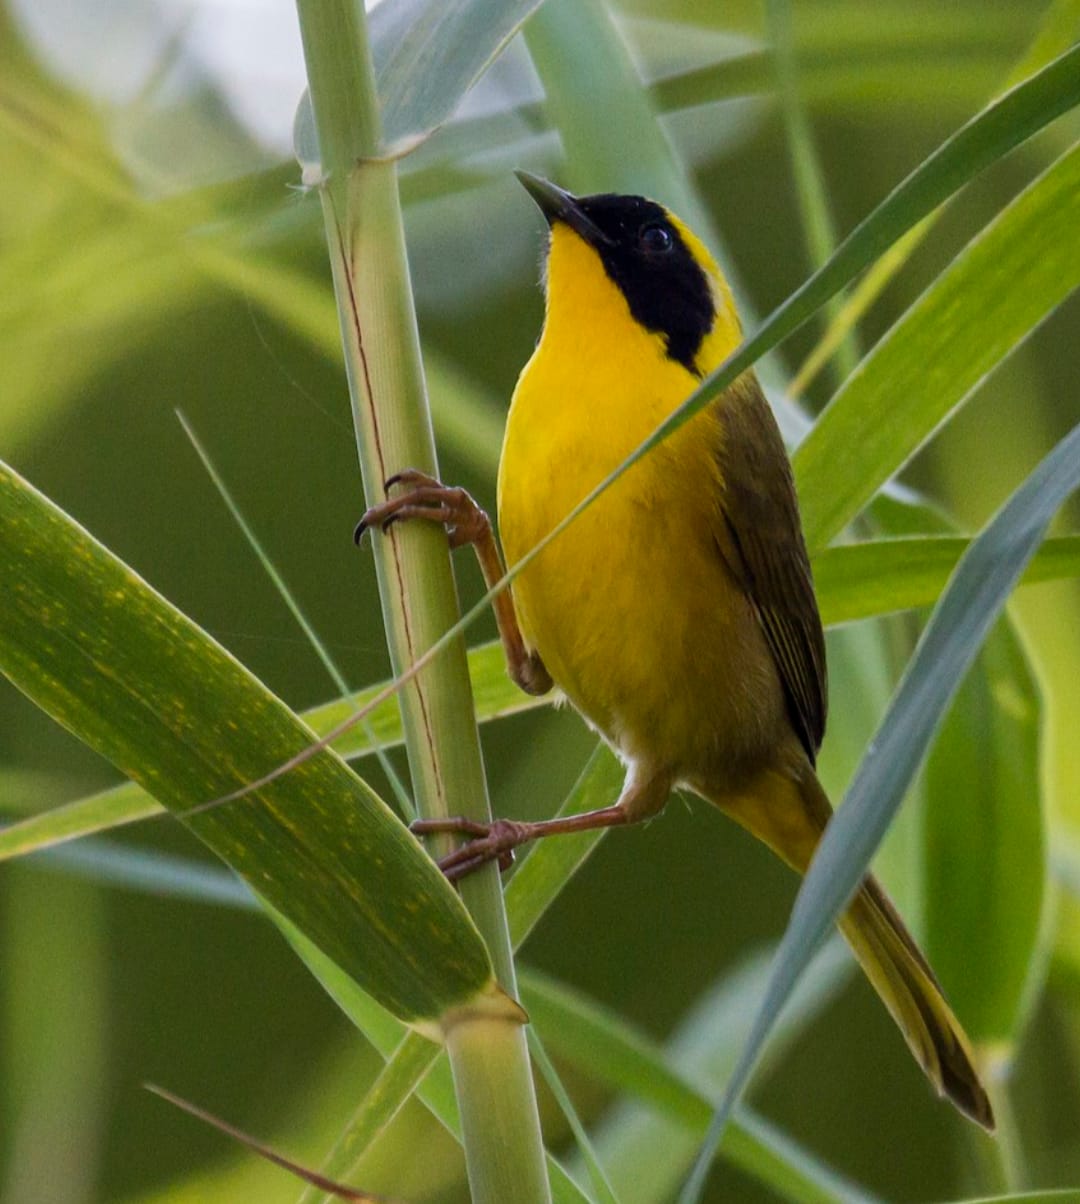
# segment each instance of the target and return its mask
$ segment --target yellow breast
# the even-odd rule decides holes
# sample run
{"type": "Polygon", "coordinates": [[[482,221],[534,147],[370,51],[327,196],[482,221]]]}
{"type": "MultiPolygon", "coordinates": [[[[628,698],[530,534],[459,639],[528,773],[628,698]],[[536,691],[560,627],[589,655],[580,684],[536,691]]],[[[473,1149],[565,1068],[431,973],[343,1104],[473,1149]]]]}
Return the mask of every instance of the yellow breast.
{"type": "MultiPolygon", "coordinates": [[[[630,758],[714,736],[701,730],[702,690],[716,690],[748,607],[723,569],[712,534],[719,519],[721,426],[715,410],[704,411],[626,473],[528,565],[514,583],[514,594],[525,639],[538,651],[556,683],[584,715],[630,758]]],[[[549,272],[560,273],[559,306],[549,308],[543,336],[514,393],[500,465],[498,499],[500,532],[508,564],[515,564],[643,441],[694,389],[698,381],[683,367],[666,356],[663,340],[634,322],[623,297],[606,276],[596,254],[573,234],[555,227],[549,272]]],[[[733,316],[728,327],[715,332],[714,362],[738,340],[733,316]]]]}

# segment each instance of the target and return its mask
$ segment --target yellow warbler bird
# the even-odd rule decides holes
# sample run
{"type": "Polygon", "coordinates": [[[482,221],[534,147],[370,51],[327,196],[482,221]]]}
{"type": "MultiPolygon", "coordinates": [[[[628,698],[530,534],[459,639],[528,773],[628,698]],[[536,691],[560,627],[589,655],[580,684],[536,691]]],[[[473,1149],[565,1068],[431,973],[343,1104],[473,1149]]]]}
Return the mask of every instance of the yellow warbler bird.
{"type": "MultiPolygon", "coordinates": [[[[540,694],[555,684],[628,766],[625,785],[616,805],[587,814],[540,822],[419,821],[418,831],[456,830],[474,838],[440,863],[453,879],[492,859],[508,865],[513,846],[544,835],[642,821],[660,812],[674,787],[688,787],[740,823],[800,873],[805,871],[832,811],[813,768],[827,718],[825,647],[788,459],[775,420],[754,376],[747,372],[720,397],[628,470],[531,562],[495,603],[512,678],[527,691],[540,694]]],[[[513,566],[657,428],[738,345],[741,332],[728,286],[703,243],[676,216],[641,196],[602,195],[579,198],[522,171],[519,176],[550,224],[545,323],[540,340],[516,387],[508,419],[498,479],[498,513],[505,559],[513,566]]],[[[933,1085],[977,1123],[992,1129],[993,1115],[968,1043],[928,965],[877,881],[868,876],[839,924],[854,953],[933,1085]]],[[[474,543],[489,586],[504,574],[488,518],[467,494],[409,470],[386,484],[407,490],[368,512],[357,531],[417,517],[445,524],[453,546],[474,543]]]]}

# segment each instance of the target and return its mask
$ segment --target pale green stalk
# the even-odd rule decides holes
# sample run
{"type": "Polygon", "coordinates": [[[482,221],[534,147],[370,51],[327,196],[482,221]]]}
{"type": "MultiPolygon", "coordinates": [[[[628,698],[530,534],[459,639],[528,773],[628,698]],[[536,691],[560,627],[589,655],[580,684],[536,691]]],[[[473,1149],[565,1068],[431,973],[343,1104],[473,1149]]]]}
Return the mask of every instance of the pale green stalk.
{"type": "MultiPolygon", "coordinates": [[[[297,0],[322,168],[320,187],[367,504],[383,501],[385,480],[407,466],[437,473],[404,241],[395,161],[380,158],[379,116],[363,5],[357,0],[297,0]]],[[[550,1200],[535,1097],[523,1029],[515,1019],[466,1011],[444,1027],[461,1115],[471,1192],[476,1204],[497,1204],[512,1199],[528,1204],[550,1200]]],[[[423,816],[464,814],[483,820],[490,816],[463,641],[459,634],[399,694],[414,794],[423,816]]],[[[383,614],[394,674],[401,675],[456,623],[460,613],[444,533],[429,524],[405,524],[372,539],[383,614]]],[[[493,866],[470,877],[461,893],[489,947],[498,978],[508,994],[515,994],[514,970],[497,869],[493,866]]]]}

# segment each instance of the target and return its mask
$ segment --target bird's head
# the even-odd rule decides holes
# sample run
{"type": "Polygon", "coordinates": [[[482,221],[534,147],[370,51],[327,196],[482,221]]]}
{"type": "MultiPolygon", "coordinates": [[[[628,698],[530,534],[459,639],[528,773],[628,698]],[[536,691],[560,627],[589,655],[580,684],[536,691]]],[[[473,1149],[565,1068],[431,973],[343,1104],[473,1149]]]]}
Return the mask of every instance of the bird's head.
{"type": "Polygon", "coordinates": [[[608,194],[578,197],[537,176],[518,171],[518,177],[542,211],[552,231],[547,268],[547,298],[549,322],[556,306],[578,311],[559,314],[557,318],[584,323],[607,316],[598,312],[610,301],[620,304],[611,289],[616,289],[634,321],[662,340],[665,355],[699,377],[707,373],[738,344],[741,335],[729,288],[707,248],[687,226],[660,204],[639,196],[608,194]]]}

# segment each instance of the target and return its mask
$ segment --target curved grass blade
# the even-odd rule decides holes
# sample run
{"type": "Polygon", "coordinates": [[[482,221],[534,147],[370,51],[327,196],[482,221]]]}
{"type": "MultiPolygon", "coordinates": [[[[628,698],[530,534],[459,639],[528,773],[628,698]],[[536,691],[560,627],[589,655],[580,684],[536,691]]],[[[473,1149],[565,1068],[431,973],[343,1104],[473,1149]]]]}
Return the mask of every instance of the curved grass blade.
{"type": "MultiPolygon", "coordinates": [[[[905,264],[946,210],[941,208],[928,216],[901,239],[867,273],[838,311],[834,310],[827,330],[797,372],[792,382],[791,391],[794,396],[802,396],[809,384],[876,300],[888,283],[905,264]]],[[[1027,50],[1009,72],[1001,91],[1016,85],[1068,49],[1076,39],[1077,25],[1074,0],[1052,0],[1042,19],[1041,27],[1027,50]]]]}
{"type": "MultiPolygon", "coordinates": [[[[512,942],[516,950],[521,946],[544,913],[606,833],[603,828],[565,835],[559,839],[534,842],[527,850],[505,889],[505,894],[512,942]]],[[[611,805],[618,796],[623,784],[624,770],[614,753],[605,744],[599,743],[575,785],[556,813],[560,816],[576,814],[611,805]]]]}
{"type": "Polygon", "coordinates": [[[955,1204],[1080,1204],[1080,1189],[1061,1189],[1055,1190],[1028,1192],[956,1201],[955,1204]]]}
{"type": "MultiPolygon", "coordinates": [[[[440,1048],[415,1033],[408,1033],[386,1061],[375,1081],[368,1090],[359,1108],[351,1119],[321,1167],[322,1174],[341,1182],[355,1176],[363,1156],[379,1138],[415,1092],[440,1053],[440,1048]]],[[[297,1204],[313,1204],[324,1198],[317,1190],[318,1185],[311,1185],[301,1196],[297,1204]]]]}
{"type": "Polygon", "coordinates": [[[697,1201],[723,1129],[755,1066],[768,1035],[797,980],[860,881],[923,758],[943,714],[1056,511],[1080,483],[1080,425],[1042,461],[967,550],[927,626],[885,717],[814,857],[795,902],[790,922],[779,947],[768,987],[737,1066],[729,1082],[694,1169],[680,1196],[681,1204],[697,1201]]]}
{"type": "MultiPolygon", "coordinates": [[[[0,636],[0,667],[16,686],[76,735],[180,814],[253,778],[311,741],[311,731],[232,657],[13,471],[0,465],[0,609],[6,617],[0,636]]],[[[262,895],[287,915],[331,958],[396,1014],[410,1022],[430,1021],[488,989],[493,977],[486,950],[459,899],[424,852],[369,787],[334,754],[322,753],[306,762],[303,770],[239,805],[201,813],[186,820],[193,831],[262,895]]]]}
{"type": "Polygon", "coordinates": [[[99,840],[89,840],[77,846],[42,851],[30,864],[34,868],[52,869],[102,885],[126,888],[161,897],[177,898],[245,910],[257,910],[258,904],[250,889],[229,870],[188,859],[99,840]]]}
{"type": "Polygon", "coordinates": [[[1080,144],[1061,157],[980,233],[877,345],[835,395],[793,458],[807,542],[812,549],[824,546],[854,517],[882,484],[895,474],[987,375],[1080,284],[1080,241],[1073,236],[1080,221],[1080,144]]]}

